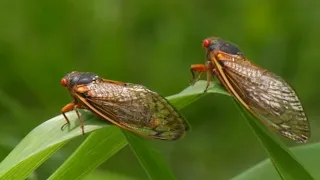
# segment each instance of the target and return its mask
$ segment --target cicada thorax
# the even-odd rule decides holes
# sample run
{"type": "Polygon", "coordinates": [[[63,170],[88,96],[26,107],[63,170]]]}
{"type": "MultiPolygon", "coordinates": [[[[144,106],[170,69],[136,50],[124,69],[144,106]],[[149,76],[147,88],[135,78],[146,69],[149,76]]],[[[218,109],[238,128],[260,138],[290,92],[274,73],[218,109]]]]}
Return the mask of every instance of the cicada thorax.
{"type": "Polygon", "coordinates": [[[82,128],[82,133],[84,134],[83,122],[80,116],[78,109],[86,109],[85,100],[77,95],[80,94],[87,92],[86,87],[85,85],[96,82],[101,82],[102,80],[100,77],[93,73],[89,72],[80,72],[74,71],[70,73],[69,73],[62,78],[61,81],[61,85],[67,88],[69,92],[73,99],[73,101],[62,108],[61,111],[66,121],[66,125],[65,123],[61,128],[62,130],[65,126],[70,124],[70,122],[68,118],[65,113],[70,111],[74,109],[80,122],[81,130],[82,128]]]}
{"type": "Polygon", "coordinates": [[[104,80],[94,73],[88,72],[80,72],[74,71],[70,73],[69,73],[63,77],[61,81],[61,85],[71,89],[79,85],[84,85],[89,84],[93,82],[101,82],[104,80]]]}

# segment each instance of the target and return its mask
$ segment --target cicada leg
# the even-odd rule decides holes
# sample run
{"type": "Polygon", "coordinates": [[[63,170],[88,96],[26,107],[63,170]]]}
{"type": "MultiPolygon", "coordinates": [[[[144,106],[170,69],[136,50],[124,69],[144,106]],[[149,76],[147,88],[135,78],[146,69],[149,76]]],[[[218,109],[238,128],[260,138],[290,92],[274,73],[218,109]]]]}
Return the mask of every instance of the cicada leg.
{"type": "Polygon", "coordinates": [[[190,70],[192,75],[192,79],[190,83],[192,85],[193,85],[200,79],[203,72],[207,71],[207,69],[206,65],[202,64],[194,64],[193,66],[192,64],[190,70]],[[197,72],[199,73],[196,79],[195,75],[195,72],[197,72]]]}
{"type": "Polygon", "coordinates": [[[72,102],[68,104],[63,107],[61,111],[66,121],[66,122],[61,128],[61,130],[63,130],[65,126],[69,125],[70,124],[70,120],[68,118],[65,114],[65,113],[70,111],[75,110],[76,113],[79,121],[80,121],[80,125],[82,130],[82,134],[84,134],[84,126],[83,121],[80,117],[80,115],[78,111],[78,106],[79,105],[75,104],[75,102],[72,102]]]}
{"type": "Polygon", "coordinates": [[[68,118],[65,114],[65,113],[73,110],[75,105],[75,103],[73,102],[70,103],[64,106],[61,110],[62,114],[64,117],[66,121],[66,122],[61,128],[61,130],[63,130],[65,126],[70,124],[70,122],[68,118]]]}
{"type": "Polygon", "coordinates": [[[81,131],[82,129],[82,133],[84,136],[84,123],[82,119],[80,118],[80,114],[78,110],[78,105],[76,105],[75,104],[74,109],[77,115],[78,119],[80,123],[81,131]]]}
{"type": "Polygon", "coordinates": [[[207,91],[210,85],[211,81],[211,77],[215,72],[215,70],[212,65],[210,61],[208,61],[207,64],[197,64],[191,65],[191,67],[190,69],[192,74],[192,78],[191,83],[192,85],[200,79],[203,72],[207,72],[207,84],[205,89],[204,92],[208,92],[207,91]],[[199,74],[197,78],[195,78],[195,72],[199,72],[199,74]]]}

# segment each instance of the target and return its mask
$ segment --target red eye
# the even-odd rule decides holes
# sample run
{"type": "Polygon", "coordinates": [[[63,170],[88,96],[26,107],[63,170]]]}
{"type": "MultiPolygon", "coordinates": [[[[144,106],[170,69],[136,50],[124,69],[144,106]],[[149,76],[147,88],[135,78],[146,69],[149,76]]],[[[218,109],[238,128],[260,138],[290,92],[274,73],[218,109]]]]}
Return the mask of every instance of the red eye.
{"type": "Polygon", "coordinates": [[[205,48],[207,48],[211,43],[211,39],[205,39],[203,42],[202,46],[205,48]]]}
{"type": "Polygon", "coordinates": [[[68,82],[66,78],[62,78],[64,79],[61,79],[61,85],[66,87],[68,84],[68,82]]]}

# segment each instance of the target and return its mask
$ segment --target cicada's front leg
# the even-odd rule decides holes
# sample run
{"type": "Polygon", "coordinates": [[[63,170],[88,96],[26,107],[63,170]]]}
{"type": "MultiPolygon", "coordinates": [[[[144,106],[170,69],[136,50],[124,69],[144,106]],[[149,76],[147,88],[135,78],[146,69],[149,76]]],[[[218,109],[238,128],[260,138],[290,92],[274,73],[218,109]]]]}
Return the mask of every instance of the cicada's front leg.
{"type": "Polygon", "coordinates": [[[65,113],[69,112],[70,111],[74,110],[75,104],[76,106],[75,102],[70,102],[72,103],[69,103],[62,108],[61,111],[61,112],[64,117],[66,121],[66,122],[61,128],[61,130],[63,130],[65,126],[70,124],[70,122],[68,118],[65,113]]]}
{"type": "Polygon", "coordinates": [[[190,85],[194,85],[201,77],[202,73],[207,71],[207,68],[205,64],[193,64],[195,65],[191,65],[190,72],[191,70],[192,78],[190,83],[192,84],[190,85]],[[199,73],[197,77],[196,79],[195,75],[196,77],[195,72],[198,72],[199,73]]]}
{"type": "MultiPolygon", "coordinates": [[[[66,113],[73,110],[76,112],[78,120],[79,120],[81,129],[82,129],[82,133],[84,136],[84,121],[80,118],[80,114],[78,110],[79,109],[81,108],[81,102],[80,100],[76,100],[79,102],[77,103],[74,101],[64,106],[61,111],[66,121],[66,122],[61,128],[62,131],[66,125],[70,125],[70,120],[68,118],[65,113],[66,113]]],[[[79,86],[75,86],[73,90],[76,93],[84,93],[88,91],[88,88],[86,86],[82,85],[77,85],[79,86]]]]}
{"type": "Polygon", "coordinates": [[[72,102],[68,104],[61,109],[63,110],[61,110],[64,117],[67,122],[61,127],[61,130],[63,130],[66,125],[70,125],[70,121],[66,115],[64,114],[67,112],[74,110],[76,112],[78,120],[80,121],[80,125],[82,130],[82,134],[84,135],[84,125],[83,121],[80,117],[80,114],[78,110],[79,109],[79,105],[75,104],[75,102],[72,102]]]}
{"type": "Polygon", "coordinates": [[[210,85],[212,74],[214,74],[215,70],[212,65],[210,61],[206,61],[208,62],[205,64],[197,64],[191,65],[191,67],[190,69],[192,74],[192,78],[191,83],[192,85],[196,82],[201,78],[202,73],[206,72],[207,74],[207,83],[206,87],[204,91],[205,92],[207,91],[210,85]],[[197,78],[195,78],[195,72],[197,72],[199,73],[197,78]]]}

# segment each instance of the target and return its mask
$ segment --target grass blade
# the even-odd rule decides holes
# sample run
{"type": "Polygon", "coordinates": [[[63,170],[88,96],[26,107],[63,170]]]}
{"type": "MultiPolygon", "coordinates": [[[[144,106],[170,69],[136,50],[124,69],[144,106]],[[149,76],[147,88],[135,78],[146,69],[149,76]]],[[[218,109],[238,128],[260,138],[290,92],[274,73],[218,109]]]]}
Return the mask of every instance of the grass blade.
{"type": "Polygon", "coordinates": [[[257,137],[267,153],[279,175],[281,179],[291,180],[302,179],[306,180],[310,180],[314,179],[310,174],[304,167],[296,158],[285,145],[284,143],[280,141],[278,137],[267,129],[258,119],[254,117],[243,107],[236,101],[237,106],[240,110],[243,116],[244,116],[254,133],[257,137]]]}
{"type": "MultiPolygon", "coordinates": [[[[302,146],[295,147],[290,149],[292,152],[306,169],[308,169],[315,179],[320,179],[319,166],[320,168],[320,160],[319,156],[320,148],[320,143],[316,143],[314,144],[310,144],[302,146]]],[[[272,179],[275,180],[279,180],[281,179],[278,174],[270,160],[271,159],[265,159],[265,160],[252,167],[240,174],[233,178],[233,180],[253,180],[257,179],[264,180],[268,180],[272,179]]]]}
{"type": "MultiPolygon", "coordinates": [[[[78,136],[82,136],[81,130],[78,123],[74,123],[77,119],[76,114],[72,112],[66,114],[72,122],[68,128],[61,132],[61,127],[65,122],[65,118],[61,115],[57,116],[43,123],[30,132],[10,153],[0,164],[0,179],[24,179],[34,170],[40,165],[56,151],[60,148],[66,143],[73,138],[78,136]]],[[[100,122],[95,120],[96,118],[89,113],[84,111],[81,111],[85,120],[87,133],[100,128],[110,126],[106,123],[100,122]]]]}
{"type": "Polygon", "coordinates": [[[120,129],[115,126],[112,127],[106,128],[92,133],[72,155],[62,166],[60,166],[58,170],[49,178],[50,180],[61,179],[81,179],[85,175],[89,173],[93,170],[99,165],[103,162],[111,157],[128,144],[124,137],[120,129]]]}
{"type": "Polygon", "coordinates": [[[164,179],[169,180],[173,180],[175,179],[170,169],[166,163],[165,163],[164,159],[161,154],[144,139],[143,138],[129,132],[125,131],[123,131],[124,134],[129,143],[130,146],[132,150],[138,159],[140,163],[144,169],[150,180],[162,180],[164,179]]]}

